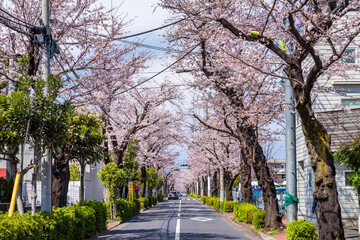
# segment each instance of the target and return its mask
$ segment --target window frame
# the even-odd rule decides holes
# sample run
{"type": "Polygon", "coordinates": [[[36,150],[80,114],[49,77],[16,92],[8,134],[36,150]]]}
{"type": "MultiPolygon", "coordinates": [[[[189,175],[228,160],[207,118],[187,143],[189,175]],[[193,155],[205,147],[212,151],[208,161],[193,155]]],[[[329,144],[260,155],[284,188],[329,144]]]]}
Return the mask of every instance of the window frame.
{"type": "Polygon", "coordinates": [[[348,189],[352,189],[355,188],[351,185],[346,185],[346,181],[347,183],[346,178],[346,173],[352,173],[352,171],[350,170],[343,170],[343,186],[348,189]]]}
{"type": "Polygon", "coordinates": [[[341,61],[347,64],[351,64],[355,65],[358,64],[358,48],[355,46],[351,46],[347,48],[341,57],[342,58],[346,52],[346,51],[350,50],[354,50],[355,52],[354,61],[356,62],[346,62],[346,60],[343,60],[341,61]]]}

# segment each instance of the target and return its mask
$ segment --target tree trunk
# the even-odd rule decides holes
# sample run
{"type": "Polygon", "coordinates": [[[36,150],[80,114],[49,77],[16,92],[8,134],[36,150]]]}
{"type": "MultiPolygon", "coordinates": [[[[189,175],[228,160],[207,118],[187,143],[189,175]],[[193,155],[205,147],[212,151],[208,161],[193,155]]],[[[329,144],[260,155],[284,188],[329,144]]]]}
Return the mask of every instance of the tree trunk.
{"type": "Polygon", "coordinates": [[[218,187],[217,171],[214,171],[213,180],[214,188],[212,192],[212,196],[213,196],[217,197],[218,187]]]}
{"type": "Polygon", "coordinates": [[[113,220],[114,219],[112,207],[113,205],[113,203],[112,198],[109,203],[109,207],[110,219],[113,220]]]}
{"type": "Polygon", "coordinates": [[[145,189],[147,177],[146,172],[146,167],[144,166],[142,167],[141,168],[141,182],[139,188],[139,195],[140,197],[144,197],[145,195],[145,189]]]}
{"type": "Polygon", "coordinates": [[[209,162],[207,173],[207,197],[211,197],[211,177],[210,168],[210,164],[209,162]]]}
{"type": "Polygon", "coordinates": [[[267,229],[274,228],[278,229],[282,229],[285,227],[282,223],[282,215],[279,211],[278,200],[276,196],[276,192],[274,182],[268,167],[265,155],[261,146],[256,140],[256,134],[254,129],[251,125],[249,126],[240,128],[241,135],[243,139],[243,144],[245,144],[246,154],[251,160],[251,164],[255,172],[259,185],[261,189],[264,203],[264,209],[266,213],[266,222],[264,228],[267,229]]]}
{"type": "Polygon", "coordinates": [[[330,239],[339,240],[345,239],[343,226],[341,218],[341,209],[338,200],[338,194],[335,179],[336,172],[333,157],[330,146],[331,146],[331,138],[321,123],[317,120],[313,114],[310,104],[306,104],[300,102],[296,107],[300,117],[305,140],[310,156],[312,169],[313,169],[315,182],[314,187],[314,198],[317,202],[318,215],[319,235],[320,240],[330,239]]]}
{"type": "Polygon", "coordinates": [[[83,158],[80,164],[80,206],[84,206],[84,184],[85,168],[85,159],[83,158]]]}
{"type": "Polygon", "coordinates": [[[31,209],[32,215],[35,215],[36,211],[36,207],[37,191],[37,179],[38,173],[37,173],[41,155],[40,153],[41,149],[40,148],[40,144],[38,140],[35,140],[34,155],[34,163],[35,167],[33,168],[32,181],[32,186],[31,205],[31,209]]]}
{"type": "MultiPolygon", "coordinates": [[[[356,209],[358,210],[358,230],[359,240],[360,238],[360,208],[356,209]]],[[[358,189],[357,188],[358,200],[358,206],[360,206],[360,190],[358,189]]]]}
{"type": "Polygon", "coordinates": [[[22,198],[23,198],[22,192],[23,188],[23,181],[24,175],[25,173],[23,172],[24,154],[24,144],[22,144],[21,147],[21,152],[20,169],[19,169],[21,174],[19,183],[17,195],[16,199],[18,211],[19,211],[20,215],[23,215],[24,213],[24,207],[22,198]]]}
{"type": "Polygon", "coordinates": [[[53,150],[54,161],[52,167],[52,204],[55,208],[62,207],[67,207],[67,196],[70,178],[69,160],[70,156],[70,150],[68,146],[62,147],[55,147],[53,150]]]}
{"type": "Polygon", "coordinates": [[[224,176],[225,186],[226,200],[229,201],[233,201],[234,198],[232,188],[233,190],[233,184],[236,179],[237,178],[239,174],[235,174],[233,177],[233,174],[231,172],[227,171],[225,171],[225,178],[224,176]]]}
{"type": "Polygon", "coordinates": [[[245,155],[243,150],[241,150],[240,169],[240,177],[241,189],[238,190],[241,191],[241,203],[248,203],[252,204],[253,202],[253,196],[251,182],[251,165],[249,160],[246,155],[245,155]]]}
{"type": "Polygon", "coordinates": [[[224,180],[225,176],[224,177],[225,173],[224,173],[225,171],[223,167],[221,167],[220,170],[220,202],[223,202],[225,199],[225,184],[224,180]]]}
{"type": "Polygon", "coordinates": [[[113,214],[114,220],[117,216],[117,201],[115,196],[114,200],[113,209],[113,214]]]}
{"type": "Polygon", "coordinates": [[[200,176],[200,195],[201,197],[204,196],[204,184],[203,177],[200,176]]]}

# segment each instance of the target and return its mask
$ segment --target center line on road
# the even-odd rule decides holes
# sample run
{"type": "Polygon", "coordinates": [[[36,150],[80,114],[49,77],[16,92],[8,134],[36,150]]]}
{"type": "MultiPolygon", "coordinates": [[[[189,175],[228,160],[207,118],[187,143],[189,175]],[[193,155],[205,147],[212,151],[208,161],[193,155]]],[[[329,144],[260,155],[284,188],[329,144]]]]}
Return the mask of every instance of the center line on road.
{"type": "Polygon", "coordinates": [[[178,210],[180,213],[181,209],[181,199],[179,205],[179,210],[178,210]]]}
{"type": "Polygon", "coordinates": [[[180,217],[180,213],[178,213],[178,217],[180,217]]]}
{"type": "Polygon", "coordinates": [[[180,219],[177,219],[177,222],[175,236],[175,240],[180,240],[180,219]]]}

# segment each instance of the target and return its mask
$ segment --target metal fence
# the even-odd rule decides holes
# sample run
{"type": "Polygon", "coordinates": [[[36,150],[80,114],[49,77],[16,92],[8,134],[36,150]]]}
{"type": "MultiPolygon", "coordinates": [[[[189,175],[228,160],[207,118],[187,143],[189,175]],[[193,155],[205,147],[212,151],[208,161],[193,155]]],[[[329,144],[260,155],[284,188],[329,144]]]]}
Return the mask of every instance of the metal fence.
{"type": "MultiPolygon", "coordinates": [[[[264,209],[264,204],[262,196],[262,192],[260,188],[258,187],[254,189],[253,190],[253,204],[257,206],[258,208],[263,209],[264,209]]],[[[285,210],[284,199],[286,188],[276,188],[276,193],[278,201],[279,209],[282,214],[285,214],[285,210]]],[[[237,188],[235,189],[234,187],[233,192],[234,200],[235,200],[241,203],[241,199],[240,190],[239,192],[237,188]]]]}
{"type": "MultiPolygon", "coordinates": [[[[285,206],[284,201],[283,199],[285,194],[286,188],[276,188],[276,194],[278,201],[279,211],[283,214],[285,214],[285,206]]],[[[262,194],[262,192],[260,188],[255,188],[257,189],[253,189],[253,203],[259,208],[264,209],[264,204],[262,194]]]]}

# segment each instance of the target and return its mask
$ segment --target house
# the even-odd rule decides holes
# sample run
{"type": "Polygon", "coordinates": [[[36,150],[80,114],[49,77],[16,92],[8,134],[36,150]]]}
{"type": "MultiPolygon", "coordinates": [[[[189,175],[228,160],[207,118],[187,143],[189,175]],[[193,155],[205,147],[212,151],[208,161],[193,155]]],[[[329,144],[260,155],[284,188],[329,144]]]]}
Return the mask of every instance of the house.
{"type": "MultiPolygon", "coordinates": [[[[98,172],[104,164],[102,162],[95,165],[87,165],[85,169],[85,176],[84,180],[85,190],[85,200],[92,200],[103,201],[103,188],[97,175],[98,172]]],[[[32,169],[24,175],[23,188],[23,201],[25,207],[31,207],[31,182],[33,170],[32,169]]],[[[68,196],[68,204],[71,204],[79,202],[80,190],[80,181],[72,181],[69,183],[68,196]]],[[[24,168],[28,165],[33,158],[33,149],[30,145],[26,144],[24,151],[24,168]]],[[[9,178],[9,176],[6,170],[7,168],[7,161],[2,160],[0,163],[0,177],[9,178]]],[[[41,205],[41,174],[39,174],[37,181],[37,205],[41,205]]],[[[20,159],[20,155],[16,156],[20,159]]],[[[39,173],[41,173],[41,169],[39,169],[39,173]]]]}
{"type": "Polygon", "coordinates": [[[274,182],[279,184],[283,183],[286,179],[286,160],[268,160],[267,163],[269,169],[273,177],[274,182]]]}
{"type": "MultiPolygon", "coordinates": [[[[319,78],[316,84],[319,88],[323,87],[327,88],[337,88],[337,90],[331,92],[321,91],[317,92],[316,99],[313,106],[316,116],[324,125],[331,137],[331,148],[334,152],[340,146],[348,143],[360,133],[360,82],[358,70],[358,59],[354,57],[344,61],[353,66],[353,70],[348,72],[351,77],[350,79],[344,79],[340,77],[333,77],[329,80],[324,78],[319,78]]],[[[296,116],[296,147],[298,190],[299,203],[298,210],[299,219],[307,219],[314,222],[315,220],[312,216],[311,212],[313,200],[314,182],[314,178],[307,147],[306,147],[300,121],[298,116],[296,116]]],[[[357,194],[346,179],[347,175],[351,172],[343,166],[336,165],[336,176],[337,188],[339,195],[339,200],[343,221],[345,225],[357,225],[359,203],[357,194]]],[[[354,47],[349,47],[348,52],[357,52],[358,50],[354,47]]]]}

